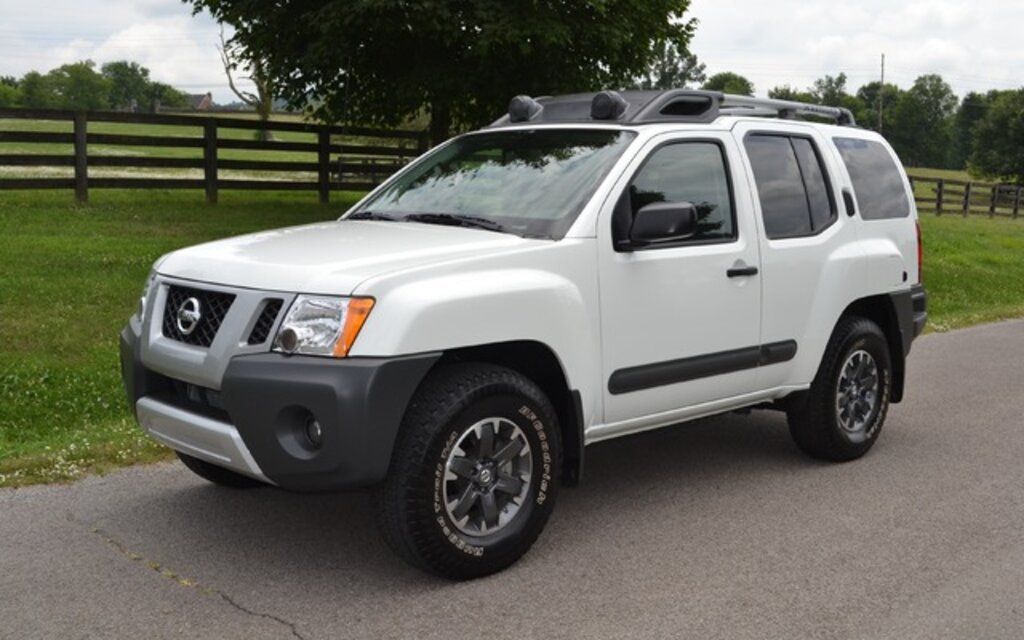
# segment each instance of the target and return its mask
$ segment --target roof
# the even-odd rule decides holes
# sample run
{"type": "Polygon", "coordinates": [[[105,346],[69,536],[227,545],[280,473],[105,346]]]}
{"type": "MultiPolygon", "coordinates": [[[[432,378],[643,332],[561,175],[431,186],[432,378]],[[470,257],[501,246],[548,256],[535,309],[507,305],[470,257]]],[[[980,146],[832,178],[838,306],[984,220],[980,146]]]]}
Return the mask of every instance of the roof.
{"type": "Polygon", "coordinates": [[[848,109],[829,106],[728,94],[711,91],[677,89],[658,91],[607,91],[548,97],[515,96],[510,103],[508,112],[490,126],[496,127],[534,123],[614,123],[630,125],[656,123],[711,123],[721,115],[759,116],[786,119],[802,119],[806,116],[831,120],[840,125],[855,126],[854,117],[848,109]]]}

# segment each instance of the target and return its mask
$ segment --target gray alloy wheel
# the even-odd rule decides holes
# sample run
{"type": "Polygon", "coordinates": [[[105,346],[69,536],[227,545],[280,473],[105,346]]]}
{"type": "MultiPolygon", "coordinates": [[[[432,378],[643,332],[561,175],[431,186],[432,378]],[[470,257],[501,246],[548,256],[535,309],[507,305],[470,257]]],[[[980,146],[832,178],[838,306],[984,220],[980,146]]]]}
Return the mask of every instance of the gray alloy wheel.
{"type": "Polygon", "coordinates": [[[530,489],[532,481],[532,454],[529,442],[518,425],[502,417],[489,417],[477,422],[464,432],[446,459],[443,489],[443,499],[446,511],[454,526],[464,534],[475,537],[493,534],[507,526],[519,512],[530,489]]]}
{"type": "Polygon", "coordinates": [[[861,349],[851,353],[841,368],[836,387],[836,408],[838,424],[852,442],[861,442],[865,440],[868,426],[874,419],[878,411],[880,379],[876,362],[869,352],[861,349]]]}

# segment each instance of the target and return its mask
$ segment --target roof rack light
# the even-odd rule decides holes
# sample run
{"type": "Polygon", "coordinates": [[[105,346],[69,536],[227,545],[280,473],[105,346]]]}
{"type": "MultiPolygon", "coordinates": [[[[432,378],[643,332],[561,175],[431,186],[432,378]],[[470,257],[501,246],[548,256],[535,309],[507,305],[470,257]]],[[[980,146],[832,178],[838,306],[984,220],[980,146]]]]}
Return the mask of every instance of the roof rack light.
{"type": "Polygon", "coordinates": [[[600,92],[595,95],[591,103],[591,117],[596,120],[615,120],[620,119],[627,109],[630,104],[617,92],[608,90],[600,92]]]}
{"type": "Polygon", "coordinates": [[[510,122],[517,123],[531,120],[543,111],[543,105],[527,95],[518,95],[511,99],[508,109],[508,115],[510,122]]]}

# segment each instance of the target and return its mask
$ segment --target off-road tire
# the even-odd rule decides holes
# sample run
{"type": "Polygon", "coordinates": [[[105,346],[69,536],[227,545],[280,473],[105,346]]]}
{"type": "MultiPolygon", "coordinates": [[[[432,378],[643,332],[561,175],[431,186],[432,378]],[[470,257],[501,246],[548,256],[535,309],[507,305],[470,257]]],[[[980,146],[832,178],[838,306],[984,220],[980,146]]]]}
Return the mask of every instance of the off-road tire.
{"type": "Polygon", "coordinates": [[[176,451],[177,456],[186,467],[201,478],[218,485],[235,489],[248,489],[266,486],[263,482],[212,464],[200,459],[176,451]]]}
{"type": "MultiPolygon", "coordinates": [[[[864,455],[878,438],[888,412],[892,383],[892,366],[887,340],[880,328],[873,321],[857,316],[847,316],[840,320],[832,334],[818,371],[809,391],[794,399],[787,413],[790,432],[797,446],[809,456],[822,460],[840,462],[854,460],[864,455]],[[877,373],[878,385],[870,411],[863,411],[862,429],[851,429],[849,414],[840,408],[840,398],[845,394],[841,387],[841,376],[845,385],[849,380],[849,374],[864,369],[863,363],[871,363],[877,373]]],[[[862,400],[862,406],[867,407],[870,403],[862,400]]]]}
{"type": "MultiPolygon", "coordinates": [[[[461,363],[448,365],[431,374],[418,390],[409,404],[395,445],[387,479],[376,489],[374,499],[377,523],[385,541],[401,557],[414,566],[448,579],[463,580],[486,576],[510,566],[528,551],[544,527],[554,506],[561,474],[561,446],[558,419],[549,399],[533,382],[513,370],[489,364],[461,363]],[[462,451],[459,443],[474,442],[481,425],[492,420],[524,442],[514,464],[530,467],[528,472],[520,470],[524,480],[519,505],[506,502],[501,514],[509,519],[488,535],[485,528],[473,536],[463,532],[468,514],[457,522],[445,497],[452,483],[470,481],[452,478],[450,461],[462,451]]],[[[482,502],[478,502],[475,513],[483,513],[482,502]]],[[[482,465],[494,462],[481,455],[482,465]]],[[[511,500],[503,495],[498,499],[511,500]]]]}

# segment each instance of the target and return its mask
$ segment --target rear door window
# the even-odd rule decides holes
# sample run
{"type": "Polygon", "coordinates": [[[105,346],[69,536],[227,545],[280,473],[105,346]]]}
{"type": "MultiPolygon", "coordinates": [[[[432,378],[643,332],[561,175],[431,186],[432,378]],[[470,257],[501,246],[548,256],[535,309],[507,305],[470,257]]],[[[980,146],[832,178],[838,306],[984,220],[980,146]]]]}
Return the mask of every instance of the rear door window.
{"type": "Polygon", "coordinates": [[[901,171],[884,145],[875,141],[837,137],[833,140],[850,175],[859,213],[864,220],[874,220],[907,217],[911,211],[901,171]]]}
{"type": "Polygon", "coordinates": [[[819,155],[811,140],[796,136],[757,133],[746,136],[744,142],[752,167],[760,201],[766,233],[769,238],[774,239],[814,235],[829,225],[836,218],[836,208],[827,176],[819,155]]]}

